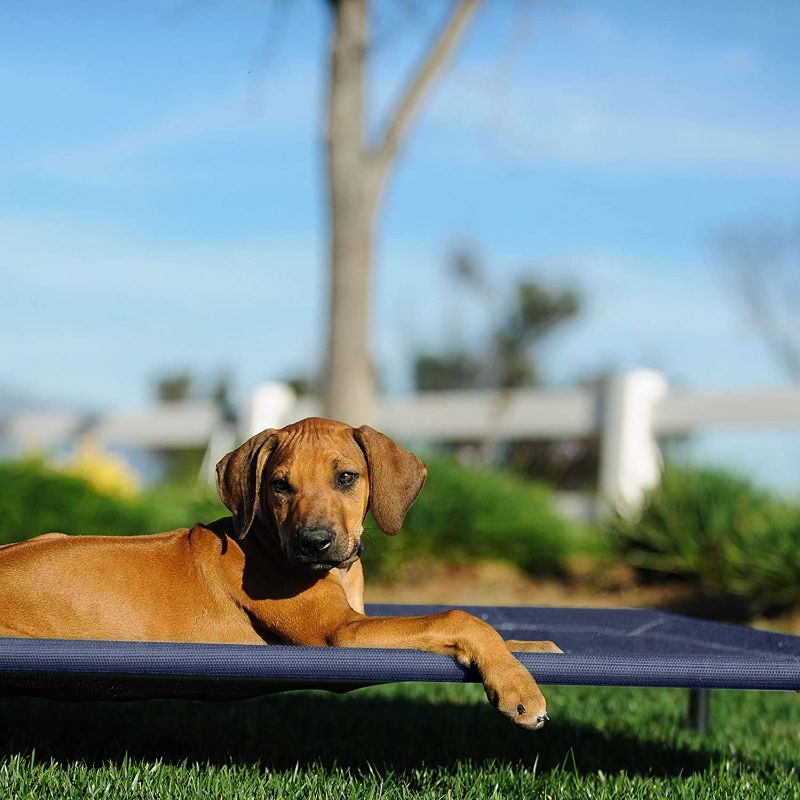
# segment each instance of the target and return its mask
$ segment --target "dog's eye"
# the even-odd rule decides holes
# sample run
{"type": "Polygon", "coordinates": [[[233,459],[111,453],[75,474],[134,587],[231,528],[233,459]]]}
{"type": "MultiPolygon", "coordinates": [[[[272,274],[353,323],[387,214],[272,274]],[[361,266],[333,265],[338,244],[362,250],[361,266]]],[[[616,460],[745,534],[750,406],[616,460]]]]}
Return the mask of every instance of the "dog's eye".
{"type": "Polygon", "coordinates": [[[337,483],[339,487],[348,487],[353,485],[358,478],[358,474],[353,472],[344,471],[337,474],[337,483]]]}
{"type": "Polygon", "coordinates": [[[282,478],[274,478],[270,483],[271,487],[275,492],[280,493],[287,493],[291,492],[291,486],[286,479],[282,478]]]}

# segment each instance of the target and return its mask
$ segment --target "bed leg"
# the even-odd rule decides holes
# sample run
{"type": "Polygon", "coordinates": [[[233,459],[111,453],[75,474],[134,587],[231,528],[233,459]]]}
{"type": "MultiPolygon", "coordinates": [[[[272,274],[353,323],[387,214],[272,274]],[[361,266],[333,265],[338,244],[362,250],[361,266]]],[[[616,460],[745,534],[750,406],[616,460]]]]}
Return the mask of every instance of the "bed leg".
{"type": "Polygon", "coordinates": [[[703,734],[708,733],[709,721],[710,689],[689,689],[689,702],[688,706],[689,722],[691,727],[695,732],[703,734]]]}

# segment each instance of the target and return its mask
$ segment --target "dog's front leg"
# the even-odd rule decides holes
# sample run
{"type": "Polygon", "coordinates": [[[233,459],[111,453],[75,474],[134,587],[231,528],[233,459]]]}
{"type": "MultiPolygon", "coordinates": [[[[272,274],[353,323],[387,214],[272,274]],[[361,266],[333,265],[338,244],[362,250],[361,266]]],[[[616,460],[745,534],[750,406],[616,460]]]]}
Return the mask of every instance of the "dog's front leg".
{"type": "Polygon", "coordinates": [[[335,646],[400,648],[417,649],[454,656],[464,666],[476,668],[482,680],[488,699],[505,716],[521,727],[532,730],[542,727],[547,717],[545,699],[532,676],[510,652],[502,638],[490,625],[464,611],[452,610],[435,615],[412,617],[379,617],[371,618],[355,615],[335,628],[328,636],[328,643],[335,646]]]}

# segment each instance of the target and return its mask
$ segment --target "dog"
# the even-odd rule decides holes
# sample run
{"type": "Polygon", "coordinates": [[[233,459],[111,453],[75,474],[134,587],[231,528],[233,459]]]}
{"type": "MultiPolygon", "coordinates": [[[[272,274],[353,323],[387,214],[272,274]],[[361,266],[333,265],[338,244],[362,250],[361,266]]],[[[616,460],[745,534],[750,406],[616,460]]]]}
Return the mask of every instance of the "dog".
{"type": "Polygon", "coordinates": [[[479,673],[489,700],[501,713],[523,729],[538,730],[547,719],[545,698],[532,677],[511,651],[562,652],[551,642],[505,642],[490,625],[461,609],[427,616],[369,617],[364,615],[361,535],[368,509],[384,534],[396,535],[427,478],[424,462],[375,429],[312,417],[284,428],[264,430],[221,459],[217,467],[217,488],[231,515],[209,524],[159,534],[136,536],[70,536],[56,532],[0,548],[0,636],[363,647],[414,648],[448,655],[479,673]]]}

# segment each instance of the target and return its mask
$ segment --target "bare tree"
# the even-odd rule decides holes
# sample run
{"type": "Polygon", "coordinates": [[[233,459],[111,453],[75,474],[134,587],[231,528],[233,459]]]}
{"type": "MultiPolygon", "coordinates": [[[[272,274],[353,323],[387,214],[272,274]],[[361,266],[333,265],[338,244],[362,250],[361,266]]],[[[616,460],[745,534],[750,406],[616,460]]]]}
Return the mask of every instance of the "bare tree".
{"type": "Polygon", "coordinates": [[[717,245],[723,265],[732,281],[733,287],[747,313],[749,321],[765,342],[776,360],[793,382],[800,382],[800,224],[787,225],[772,221],[748,225],[732,225],[720,231],[717,236],[717,245]]]}
{"type": "Polygon", "coordinates": [[[486,304],[490,325],[484,343],[476,342],[468,349],[452,340],[440,351],[424,350],[416,353],[414,364],[415,387],[421,391],[485,388],[512,389],[539,384],[541,379],[537,366],[537,349],[556,330],[579,315],[582,304],[581,294],[573,286],[552,287],[534,277],[535,270],[530,267],[525,270],[527,276],[518,280],[500,295],[496,294],[497,287],[489,279],[489,272],[474,248],[464,245],[452,253],[447,263],[447,271],[453,283],[450,295],[458,297],[458,287],[467,288],[486,304]]]}
{"type": "Polygon", "coordinates": [[[455,49],[482,0],[456,0],[446,20],[408,82],[376,142],[370,141],[367,134],[364,104],[365,73],[369,48],[368,25],[368,0],[330,0],[333,17],[329,70],[327,121],[327,169],[330,222],[330,270],[329,345],[326,390],[326,412],[329,416],[358,424],[371,420],[374,406],[375,382],[369,348],[371,265],[375,223],[381,207],[383,192],[399,151],[423,98],[455,49]]]}

